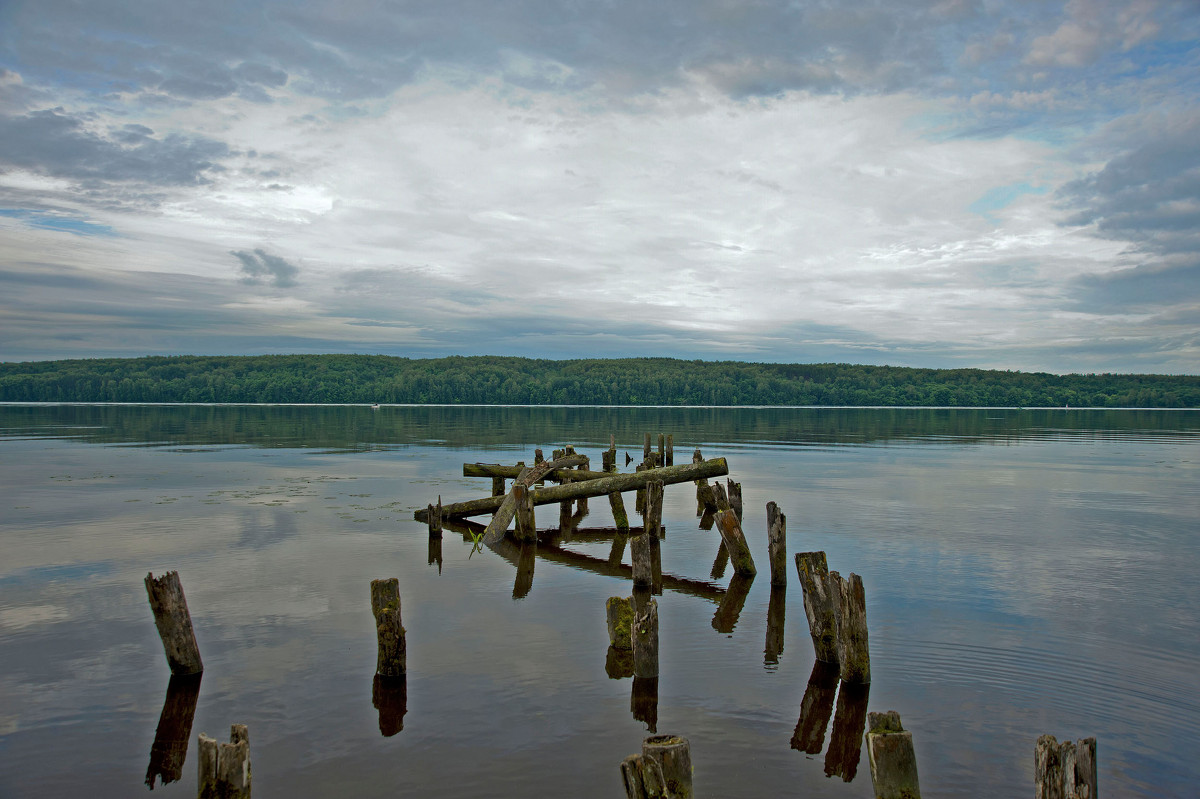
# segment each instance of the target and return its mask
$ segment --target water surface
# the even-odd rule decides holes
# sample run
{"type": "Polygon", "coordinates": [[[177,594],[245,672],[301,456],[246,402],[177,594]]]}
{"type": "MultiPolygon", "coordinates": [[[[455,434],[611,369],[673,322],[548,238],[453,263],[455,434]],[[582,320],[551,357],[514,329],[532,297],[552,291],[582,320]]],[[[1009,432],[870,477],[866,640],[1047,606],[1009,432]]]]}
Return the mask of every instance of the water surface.
{"type": "MultiPolygon", "coordinates": [[[[0,415],[0,796],[130,796],[144,790],[164,701],[195,710],[179,782],[155,780],[154,795],[191,796],[195,793],[197,732],[225,738],[232,722],[249,724],[255,796],[505,796],[549,791],[570,796],[620,796],[618,764],[654,728],[691,739],[697,791],[708,796],[868,796],[870,773],[854,732],[862,711],[896,709],[913,734],[924,796],[1030,795],[1036,736],[1098,738],[1101,789],[1106,795],[1193,796],[1197,782],[1200,639],[1198,569],[1200,413],[1171,411],[860,409],[721,409],[7,405],[0,415]],[[598,463],[609,438],[638,459],[644,432],[672,432],[679,458],[724,456],[746,497],[745,529],[761,575],[747,586],[713,574],[720,536],[699,528],[691,484],[666,489],[660,677],[656,687],[608,676],[604,600],[631,590],[609,564],[612,538],[586,534],[539,549],[532,570],[447,531],[438,560],[414,511],[441,496],[446,502],[486,495],[489,481],[462,477],[463,462],[515,462],[570,442],[598,463]],[[772,500],[788,515],[788,553],[824,549],[833,569],[861,574],[866,585],[873,681],[865,695],[813,683],[811,695],[828,716],[800,713],[815,665],[793,566],[787,594],[773,596],[768,581],[764,507],[772,500]],[[182,576],[206,669],[197,691],[172,690],[141,580],[170,568],[182,576]],[[408,642],[408,679],[372,706],[375,645],[368,581],[399,577],[408,642]]],[[[592,499],[583,529],[611,526],[607,502],[592,499]]],[[[558,508],[538,508],[539,527],[558,526],[558,508]]]]}

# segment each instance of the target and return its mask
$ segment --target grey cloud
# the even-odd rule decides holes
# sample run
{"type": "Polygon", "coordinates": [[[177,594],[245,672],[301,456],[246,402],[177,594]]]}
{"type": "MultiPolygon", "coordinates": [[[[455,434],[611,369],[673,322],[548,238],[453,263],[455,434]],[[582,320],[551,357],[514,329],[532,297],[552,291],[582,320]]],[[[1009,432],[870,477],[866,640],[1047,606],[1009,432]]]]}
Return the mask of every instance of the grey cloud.
{"type": "Polygon", "coordinates": [[[234,74],[244,82],[277,88],[286,84],[288,77],[287,73],[282,70],[257,62],[243,62],[234,70],[234,74]]]}
{"type": "Polygon", "coordinates": [[[219,160],[232,154],[224,143],[207,138],[171,134],[161,139],[152,138],[143,125],[127,126],[104,135],[88,127],[88,116],[67,113],[59,107],[18,116],[0,116],[0,164],[76,180],[136,181],[165,185],[187,185],[207,182],[205,172],[221,170],[219,160]]]}
{"type": "Polygon", "coordinates": [[[261,284],[269,281],[271,285],[281,288],[298,286],[296,278],[300,272],[298,268],[281,257],[270,254],[260,248],[252,252],[244,251],[230,251],[240,262],[239,271],[243,274],[242,282],[249,284],[261,284]]]}
{"type": "Polygon", "coordinates": [[[1079,310],[1094,312],[1130,311],[1143,310],[1153,311],[1170,306],[1200,306],[1200,257],[1190,263],[1182,264],[1150,264],[1124,269],[1101,276],[1084,276],[1076,279],[1071,287],[1079,310]]]}

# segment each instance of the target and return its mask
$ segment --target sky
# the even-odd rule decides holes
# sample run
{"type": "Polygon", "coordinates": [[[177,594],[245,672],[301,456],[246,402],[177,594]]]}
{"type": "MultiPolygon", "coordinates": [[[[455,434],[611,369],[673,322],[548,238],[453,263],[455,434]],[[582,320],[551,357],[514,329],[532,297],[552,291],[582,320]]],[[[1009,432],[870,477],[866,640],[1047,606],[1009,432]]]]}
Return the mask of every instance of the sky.
{"type": "Polygon", "coordinates": [[[1159,0],[795,2],[741,0],[429,2],[253,0],[0,0],[0,361],[165,354],[374,353],[413,357],[479,354],[558,358],[665,356],[693,359],[1007,369],[1026,371],[1200,373],[1200,2],[1159,0]]]}

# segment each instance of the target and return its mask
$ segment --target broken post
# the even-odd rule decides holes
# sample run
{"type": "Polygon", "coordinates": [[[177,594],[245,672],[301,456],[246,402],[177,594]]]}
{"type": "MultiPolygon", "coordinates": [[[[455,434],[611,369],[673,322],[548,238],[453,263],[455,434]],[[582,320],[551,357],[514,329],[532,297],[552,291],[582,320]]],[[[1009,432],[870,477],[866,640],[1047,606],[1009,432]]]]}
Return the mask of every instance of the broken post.
{"type": "Polygon", "coordinates": [[[1035,799],[1095,799],[1097,792],[1096,742],[1094,738],[1081,739],[1078,743],[1067,740],[1060,744],[1053,735],[1042,735],[1037,740],[1035,747],[1035,799]]]}
{"type": "Polygon", "coordinates": [[[739,522],[743,517],[743,507],[741,486],[740,482],[735,482],[727,478],[728,494],[728,500],[730,508],[735,512],[739,522]]]}
{"type": "Polygon", "coordinates": [[[666,437],[666,442],[665,465],[668,466],[674,465],[673,448],[673,434],[668,434],[666,437]]]}
{"type": "Polygon", "coordinates": [[[620,767],[623,785],[625,789],[627,799],[661,799],[665,796],[664,791],[664,780],[659,765],[652,760],[647,760],[641,755],[630,755],[621,762],[620,767]]]}
{"type": "Polygon", "coordinates": [[[202,674],[203,667],[186,601],[177,571],[169,571],[156,580],[150,572],[144,580],[150,604],[171,673],[175,675],[202,674]]]}
{"type": "Polygon", "coordinates": [[[874,712],[868,714],[867,750],[872,782],[876,799],[921,799],[911,732],[903,730],[898,712],[893,710],[882,713],[874,712]]]}
{"type": "Polygon", "coordinates": [[[651,550],[652,536],[644,529],[630,536],[630,543],[633,578],[634,586],[652,587],[654,582],[653,577],[653,554],[651,550]]]}
{"type": "Polygon", "coordinates": [[[502,477],[492,477],[492,496],[502,497],[507,493],[505,489],[505,479],[502,477]]]}
{"type": "Polygon", "coordinates": [[[232,724],[229,743],[220,743],[201,732],[198,737],[198,799],[251,799],[251,768],[249,752],[248,729],[244,724],[232,724]]]}
{"type": "Polygon", "coordinates": [[[724,487],[718,482],[714,482],[710,487],[711,492],[715,503],[715,508],[717,512],[730,509],[729,499],[724,487]]]}
{"type": "Polygon", "coordinates": [[[723,510],[716,515],[716,525],[721,535],[736,574],[751,577],[757,573],[746,540],[736,516],[731,510],[723,510]]]}
{"type": "Polygon", "coordinates": [[[779,509],[776,503],[772,501],[766,504],[768,527],[768,547],[770,566],[772,588],[785,588],[787,583],[786,554],[786,516],[779,509]]]}
{"type": "Polygon", "coordinates": [[[665,436],[662,432],[658,434],[657,449],[657,462],[659,466],[666,465],[666,455],[665,436]]]}
{"type": "Polygon", "coordinates": [[[537,533],[534,507],[532,499],[532,489],[518,481],[513,487],[516,505],[516,540],[524,542],[536,541],[537,533]]]}
{"type": "Polygon", "coordinates": [[[830,572],[830,578],[836,576],[839,593],[839,640],[838,651],[842,681],[857,684],[869,684],[871,680],[864,589],[861,576],[851,573],[849,579],[842,578],[837,572],[830,572]]]}
{"type": "Polygon", "coordinates": [[[610,641],[610,646],[619,650],[632,650],[632,630],[634,618],[634,611],[631,597],[610,597],[606,602],[606,609],[607,625],[610,641]]]}
{"type": "Polygon", "coordinates": [[[643,460],[648,461],[651,456],[652,447],[651,440],[651,434],[647,432],[644,436],[643,460]]]}
{"type": "Polygon", "coordinates": [[[643,520],[643,529],[654,538],[661,538],[661,524],[663,503],[664,485],[661,481],[652,480],[647,484],[643,520]]]}
{"type": "Polygon", "coordinates": [[[657,678],[659,674],[659,627],[657,602],[651,597],[644,602],[635,605],[633,624],[631,633],[634,658],[634,676],[644,678],[657,678]]]}
{"type": "Polygon", "coordinates": [[[370,585],[372,609],[376,621],[378,650],[377,657],[377,674],[389,677],[403,676],[406,671],[406,648],[405,631],[401,622],[401,605],[398,577],[380,580],[372,580],[370,585]]]}
{"type": "Polygon", "coordinates": [[[427,509],[429,535],[431,539],[441,539],[443,530],[442,521],[442,508],[441,497],[439,494],[437,506],[430,504],[427,509]]]}
{"type": "Polygon", "coordinates": [[[644,761],[653,761],[660,769],[663,779],[665,791],[663,795],[672,799],[689,799],[693,797],[692,774],[692,764],[690,754],[690,744],[687,738],[673,735],[654,735],[643,740],[642,757],[644,761]]]}
{"type": "Polygon", "coordinates": [[[839,593],[835,584],[831,582],[825,552],[813,552],[797,553],[795,557],[796,566],[804,597],[803,601],[817,660],[825,663],[838,664],[839,626],[839,593]]]}

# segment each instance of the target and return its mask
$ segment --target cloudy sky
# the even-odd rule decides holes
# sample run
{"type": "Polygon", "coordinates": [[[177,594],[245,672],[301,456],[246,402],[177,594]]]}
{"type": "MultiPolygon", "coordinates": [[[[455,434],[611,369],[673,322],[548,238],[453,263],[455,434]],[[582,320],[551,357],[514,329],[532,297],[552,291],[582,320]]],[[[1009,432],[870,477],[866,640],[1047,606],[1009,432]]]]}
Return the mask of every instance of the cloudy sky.
{"type": "Polygon", "coordinates": [[[375,0],[0,0],[0,360],[186,353],[354,352],[402,355],[505,354],[556,358],[637,356],[1047,370],[1200,373],[1200,3],[1190,0],[776,2],[772,0],[419,2],[375,0]]]}

